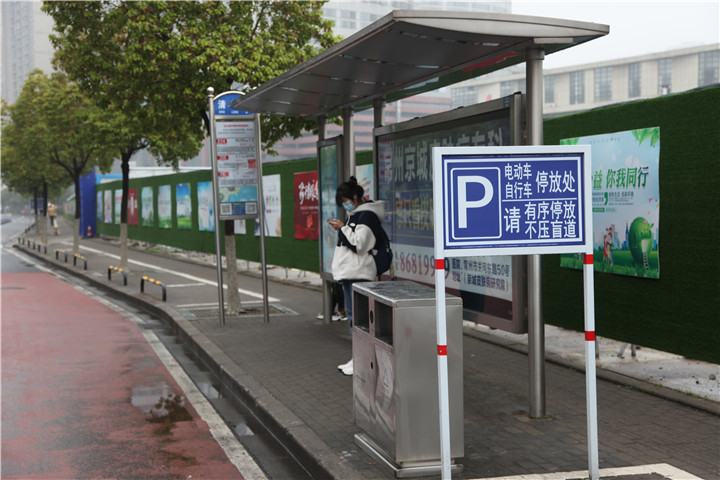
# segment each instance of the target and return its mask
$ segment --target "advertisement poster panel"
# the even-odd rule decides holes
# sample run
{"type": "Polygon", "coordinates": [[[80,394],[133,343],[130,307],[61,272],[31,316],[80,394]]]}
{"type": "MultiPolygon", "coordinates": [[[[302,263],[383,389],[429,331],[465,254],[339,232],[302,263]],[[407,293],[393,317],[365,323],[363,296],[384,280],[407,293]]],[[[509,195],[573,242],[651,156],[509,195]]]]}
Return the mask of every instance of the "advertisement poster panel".
{"type": "Polygon", "coordinates": [[[103,220],[103,191],[100,191],[96,192],[96,206],[97,204],[96,213],[96,218],[97,222],[102,222],[103,220]]]}
{"type": "Polygon", "coordinates": [[[138,225],[138,203],[137,188],[129,188],[128,191],[128,213],[127,217],[128,225],[138,225]]]}
{"type": "Polygon", "coordinates": [[[190,187],[187,183],[176,184],[176,207],[177,227],[180,229],[192,229],[192,209],[190,187]]]}
{"type": "Polygon", "coordinates": [[[340,183],[340,160],[339,155],[341,150],[342,136],[338,136],[331,139],[325,140],[318,143],[318,187],[319,193],[320,253],[321,259],[320,271],[322,276],[327,280],[332,280],[332,261],[337,240],[337,232],[326,221],[336,218],[341,219],[339,209],[336,203],[336,191],[340,183]]]}
{"type": "Polygon", "coordinates": [[[255,125],[252,119],[246,120],[224,121],[216,121],[216,137],[218,176],[219,215],[221,220],[237,218],[254,218],[258,216],[257,157],[255,143],[255,125]]]}
{"type": "Polygon", "coordinates": [[[141,203],[142,211],[141,215],[142,219],[142,226],[153,227],[155,214],[154,213],[154,196],[153,187],[149,186],[144,186],[141,191],[141,203]]]}
{"type": "Polygon", "coordinates": [[[171,194],[171,185],[163,185],[158,187],[158,226],[161,228],[172,228],[171,194]]]}
{"type": "MultiPolygon", "coordinates": [[[[265,235],[271,237],[278,237],[282,236],[281,214],[282,212],[281,205],[280,174],[263,176],[263,185],[262,183],[265,209],[265,235]]],[[[259,222],[255,222],[255,235],[259,236],[259,222]]]]}
{"type": "Polygon", "coordinates": [[[107,224],[112,223],[113,206],[112,201],[112,197],[113,191],[109,189],[104,191],[104,197],[103,201],[104,209],[104,215],[103,222],[107,224]]]}
{"type": "Polygon", "coordinates": [[[318,190],[317,171],[303,172],[294,174],[294,225],[295,227],[294,238],[299,239],[310,239],[317,240],[319,231],[318,222],[318,190]]]}
{"type": "MultiPolygon", "coordinates": [[[[659,127],[560,140],[561,145],[590,145],[592,152],[592,191],[594,267],[595,271],[655,279],[659,279],[659,173],[660,131],[659,127]]],[[[582,269],[582,260],[575,255],[567,254],[561,257],[561,266],[582,269]]]]}
{"type": "Polygon", "coordinates": [[[121,224],[121,210],[122,194],[122,190],[114,190],[114,224],[121,224]]]}
{"type": "MultiPolygon", "coordinates": [[[[487,146],[510,146],[513,141],[512,126],[517,104],[506,98],[492,103],[478,105],[476,110],[462,109],[376,129],[378,199],[386,202],[387,214],[383,225],[390,238],[394,254],[395,273],[397,277],[430,285],[435,285],[433,181],[432,147],[487,146]]],[[[462,297],[465,319],[519,332],[524,328],[523,313],[514,309],[514,295],[521,295],[512,288],[517,262],[509,255],[488,257],[468,257],[451,261],[446,272],[446,286],[449,292],[462,297]]]]}
{"type": "Polygon", "coordinates": [[[214,232],[215,228],[213,203],[213,196],[212,183],[208,181],[206,182],[198,182],[197,186],[198,202],[198,222],[200,231],[209,231],[214,232]]]}
{"type": "Polygon", "coordinates": [[[356,166],[356,176],[358,183],[364,190],[364,201],[371,200],[375,200],[376,198],[374,193],[375,185],[373,174],[373,164],[368,164],[366,165],[356,166]]]}

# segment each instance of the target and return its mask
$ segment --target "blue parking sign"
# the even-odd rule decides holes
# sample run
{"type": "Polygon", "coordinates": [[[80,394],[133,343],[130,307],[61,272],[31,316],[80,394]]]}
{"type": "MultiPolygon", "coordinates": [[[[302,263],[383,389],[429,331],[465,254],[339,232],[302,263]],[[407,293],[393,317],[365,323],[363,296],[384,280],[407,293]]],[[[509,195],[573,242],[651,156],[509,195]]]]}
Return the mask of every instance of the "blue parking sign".
{"type": "Polygon", "coordinates": [[[442,226],[441,246],[446,251],[463,250],[456,255],[471,255],[467,250],[483,250],[474,253],[480,255],[492,255],[584,252],[591,243],[589,202],[590,162],[589,148],[584,146],[529,146],[525,147],[442,147],[433,149],[435,174],[434,192],[436,213],[436,228],[442,226]]]}

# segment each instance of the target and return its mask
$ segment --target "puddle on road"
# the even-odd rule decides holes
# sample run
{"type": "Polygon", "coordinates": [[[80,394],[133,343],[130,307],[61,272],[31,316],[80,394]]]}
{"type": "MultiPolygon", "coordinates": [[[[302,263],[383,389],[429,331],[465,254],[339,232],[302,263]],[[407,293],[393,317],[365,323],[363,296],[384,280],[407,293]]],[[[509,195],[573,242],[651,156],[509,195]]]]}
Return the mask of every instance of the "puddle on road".
{"type": "Polygon", "coordinates": [[[131,404],[141,410],[145,414],[151,411],[156,410],[155,405],[159,403],[162,398],[166,398],[173,394],[171,387],[166,382],[162,381],[150,386],[145,385],[141,386],[137,386],[132,389],[131,400],[131,404]]]}

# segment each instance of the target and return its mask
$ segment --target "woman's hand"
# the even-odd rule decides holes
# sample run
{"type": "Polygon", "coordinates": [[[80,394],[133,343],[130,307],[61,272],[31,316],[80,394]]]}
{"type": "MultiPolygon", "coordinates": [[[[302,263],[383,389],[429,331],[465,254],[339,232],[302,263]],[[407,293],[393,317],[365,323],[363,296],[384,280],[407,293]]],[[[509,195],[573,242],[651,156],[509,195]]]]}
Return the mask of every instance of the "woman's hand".
{"type": "Polygon", "coordinates": [[[333,229],[338,230],[345,224],[340,220],[335,218],[331,220],[327,220],[327,223],[331,225],[333,229]]]}

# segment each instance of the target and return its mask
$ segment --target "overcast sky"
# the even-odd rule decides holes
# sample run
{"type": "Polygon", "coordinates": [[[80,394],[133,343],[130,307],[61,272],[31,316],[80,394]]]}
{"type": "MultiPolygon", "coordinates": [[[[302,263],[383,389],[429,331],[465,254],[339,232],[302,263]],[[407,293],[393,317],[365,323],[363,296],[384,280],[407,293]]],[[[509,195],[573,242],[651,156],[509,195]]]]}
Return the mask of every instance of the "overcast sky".
{"type": "Polygon", "coordinates": [[[516,14],[551,17],[605,24],[611,26],[609,35],[563,51],[547,56],[543,68],[557,68],[601,61],[694,46],[720,43],[720,0],[690,1],[599,1],[577,0],[570,1],[550,0],[512,0],[512,13],[516,14]]]}

